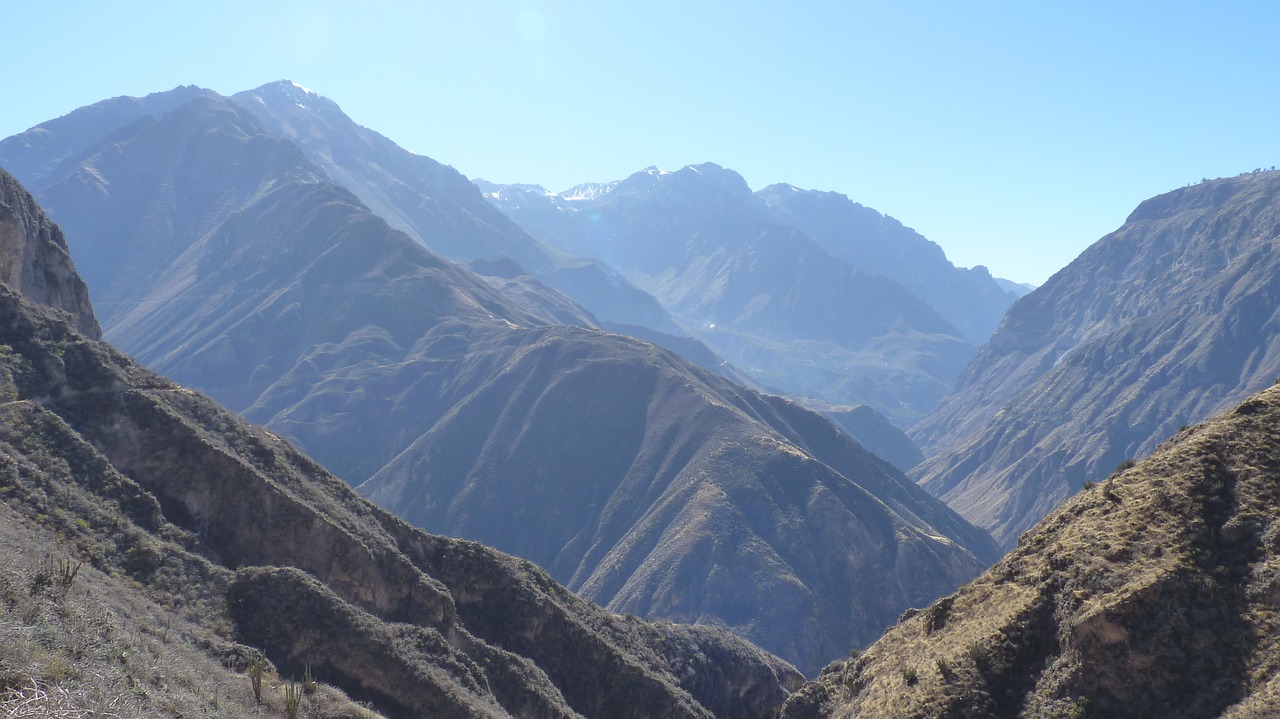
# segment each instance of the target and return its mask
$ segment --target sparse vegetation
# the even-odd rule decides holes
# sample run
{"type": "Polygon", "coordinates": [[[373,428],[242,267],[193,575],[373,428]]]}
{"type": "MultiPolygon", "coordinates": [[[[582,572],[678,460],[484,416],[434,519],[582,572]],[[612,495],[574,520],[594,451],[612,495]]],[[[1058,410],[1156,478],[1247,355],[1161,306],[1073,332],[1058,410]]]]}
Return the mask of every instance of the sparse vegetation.
{"type": "Polygon", "coordinates": [[[929,612],[922,612],[893,628],[868,652],[857,672],[828,672],[815,681],[826,693],[807,690],[782,713],[786,719],[809,719],[816,716],[1034,716],[1064,719],[1088,716],[1275,716],[1278,703],[1267,689],[1280,679],[1280,637],[1272,629],[1280,620],[1274,597],[1280,582],[1280,498],[1275,481],[1280,453],[1280,388],[1266,390],[1227,412],[1163,444],[1152,456],[1103,483],[1099,492],[1080,493],[1030,531],[1008,557],[953,596],[945,631],[931,631],[929,612]],[[903,667],[921,666],[923,660],[936,667],[944,685],[914,692],[903,667]],[[824,713],[809,712],[802,700],[826,696],[824,713]],[[1027,667],[1053,672],[1053,681],[1028,680],[1027,667]],[[951,653],[963,646],[963,664],[951,653]],[[1146,668],[1139,673],[1131,669],[1137,660],[1146,668]]]}
{"type": "Polygon", "coordinates": [[[313,695],[317,690],[317,684],[313,675],[311,664],[307,663],[304,669],[304,674],[302,684],[302,688],[307,695],[313,695]]]}
{"type": "Polygon", "coordinates": [[[250,681],[253,695],[256,704],[263,704],[262,693],[263,682],[266,671],[266,662],[259,656],[255,656],[251,659],[247,668],[246,673],[250,681]]]}
{"type": "Polygon", "coordinates": [[[969,645],[966,651],[968,657],[976,666],[986,661],[988,654],[987,650],[981,642],[975,641],[969,645]]]}
{"type": "Polygon", "coordinates": [[[283,687],[285,712],[289,719],[297,719],[301,704],[304,691],[302,685],[288,680],[283,687]]]}

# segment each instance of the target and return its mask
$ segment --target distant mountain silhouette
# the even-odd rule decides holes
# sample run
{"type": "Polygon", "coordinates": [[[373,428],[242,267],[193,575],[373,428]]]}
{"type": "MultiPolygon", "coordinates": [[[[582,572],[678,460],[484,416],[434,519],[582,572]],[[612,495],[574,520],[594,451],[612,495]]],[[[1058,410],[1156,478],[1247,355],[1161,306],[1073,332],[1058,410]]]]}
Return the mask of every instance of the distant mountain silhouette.
{"type": "Polygon", "coordinates": [[[951,323],[893,279],[860,270],[833,255],[801,231],[774,221],[767,206],[736,173],[707,162],[669,173],[650,168],[616,183],[554,195],[524,186],[487,186],[486,196],[538,239],[567,252],[600,258],[655,297],[699,338],[763,385],[837,404],[867,404],[906,425],[936,404],[975,348],[951,323]]]}
{"type": "MultiPolygon", "coordinates": [[[[152,367],[211,395],[300,446],[333,472],[424,528],[476,539],[542,563],[571,589],[616,611],[730,628],[809,670],[877,635],[901,610],[951,590],[997,557],[989,539],[813,412],[739,387],[652,344],[591,328],[557,325],[555,314],[568,306],[503,293],[500,282],[483,279],[429,251],[370,212],[352,193],[335,186],[294,144],[264,129],[256,117],[224,98],[201,96],[157,118],[145,118],[115,133],[44,179],[44,194],[65,218],[74,256],[86,258],[88,285],[108,298],[107,334],[152,367]]],[[[481,267],[500,280],[521,270],[499,262],[481,267]]]]}
{"type": "Polygon", "coordinates": [[[894,219],[854,202],[843,194],[799,189],[787,184],[774,184],[756,193],[768,206],[773,219],[781,224],[801,230],[834,256],[864,272],[890,277],[921,299],[975,343],[985,342],[995,330],[1005,312],[1017,297],[1027,292],[1009,293],[981,266],[970,269],[957,268],[949,261],[940,247],[894,219]]]}
{"type": "Polygon", "coordinates": [[[1280,377],[1280,205],[1280,173],[1268,172],[1205,182],[1142,202],[1121,228],[1098,241],[1045,284],[1013,305],[998,331],[968,367],[947,399],[910,433],[933,457],[912,471],[922,484],[1010,548],[1020,533],[1090,480],[1099,481],[1126,459],[1142,457],[1185,424],[1195,423],[1234,404],[1280,377]]]}

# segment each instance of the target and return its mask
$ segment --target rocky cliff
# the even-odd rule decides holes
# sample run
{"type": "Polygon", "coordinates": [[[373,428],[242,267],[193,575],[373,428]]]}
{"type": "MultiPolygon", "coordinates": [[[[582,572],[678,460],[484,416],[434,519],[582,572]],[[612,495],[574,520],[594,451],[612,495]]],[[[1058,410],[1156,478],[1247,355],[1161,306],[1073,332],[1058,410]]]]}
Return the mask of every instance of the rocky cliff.
{"type": "Polygon", "coordinates": [[[49,221],[31,196],[14,177],[0,168],[0,281],[22,294],[31,302],[68,313],[74,326],[87,337],[99,340],[101,332],[91,307],[87,288],[76,272],[60,228],[49,221]]]}

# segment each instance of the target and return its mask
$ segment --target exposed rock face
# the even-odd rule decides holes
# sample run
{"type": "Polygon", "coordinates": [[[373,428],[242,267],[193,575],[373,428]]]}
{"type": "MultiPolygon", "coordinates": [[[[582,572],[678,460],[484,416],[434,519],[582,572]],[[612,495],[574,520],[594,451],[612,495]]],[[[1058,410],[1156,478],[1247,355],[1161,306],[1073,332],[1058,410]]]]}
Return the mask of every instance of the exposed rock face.
{"type": "Polygon", "coordinates": [[[1232,405],[1280,376],[1280,173],[1269,172],[1207,182],[1145,201],[1119,230],[1103,238],[1045,284],[1013,305],[998,332],[976,357],[942,405],[910,433],[935,456],[912,471],[921,484],[1010,547],[1019,534],[1088,481],[1101,479],[1125,459],[1143,456],[1179,428],[1232,405]]]}
{"type": "MultiPolygon", "coordinates": [[[[735,386],[647,343],[588,328],[553,325],[490,283],[433,254],[373,215],[351,194],[334,186],[288,142],[263,131],[255,117],[223,99],[199,99],[122,131],[48,183],[48,194],[75,219],[79,247],[99,255],[102,286],[119,298],[107,332],[152,367],[205,391],[299,445],[335,474],[374,493],[389,507],[429,529],[476,539],[545,564],[555,578],[614,610],[730,628],[810,670],[873,638],[907,606],[923,604],[974,576],[998,554],[990,539],[809,411],[735,386]],[[107,195],[76,180],[91,168],[109,181],[107,195]],[[115,279],[130,270],[152,281],[125,287],[115,279]],[[146,250],[146,275],[127,259],[146,250]],[[203,180],[174,197],[167,188],[186,187],[191,177],[203,180]]],[[[488,266],[519,280],[518,267],[488,266]]]]}
{"type": "Polygon", "coordinates": [[[854,202],[843,194],[799,189],[783,183],[764,188],[755,194],[768,205],[773,218],[780,223],[801,230],[834,256],[865,272],[890,277],[925,301],[945,319],[963,332],[965,337],[977,343],[985,342],[995,330],[1004,314],[1020,293],[1008,292],[981,266],[970,269],[956,268],[940,247],[894,219],[854,202]]]}
{"type": "Polygon", "coordinates": [[[600,258],[655,297],[697,336],[762,385],[840,405],[868,404],[905,426],[933,407],[975,347],[929,305],[891,278],[861,270],[834,255],[801,231],[774,221],[767,207],[735,172],[707,163],[668,173],[652,168],[605,187],[554,194],[522,186],[490,186],[486,196],[534,236],[564,251],[600,258]]]}
{"type": "Polygon", "coordinates": [[[69,313],[77,329],[90,338],[99,339],[101,333],[91,307],[86,286],[76,273],[61,230],[50,222],[31,196],[15,178],[0,168],[0,280],[35,303],[69,313]]]}
{"type": "MultiPolygon", "coordinates": [[[[477,545],[428,535],[377,509],[276,436],[247,424],[208,399],[136,366],[106,345],[78,334],[65,320],[0,284],[0,414],[0,495],[5,505],[0,522],[19,516],[55,526],[63,551],[82,556],[103,572],[126,574],[175,607],[199,599],[194,611],[210,635],[227,630],[297,677],[310,665],[319,677],[393,716],[680,717],[769,717],[800,678],[790,666],[718,630],[652,625],[608,613],[576,597],[530,564],[477,545]]],[[[211,652],[238,653],[224,640],[205,639],[211,652]]]]}
{"type": "Polygon", "coordinates": [[[911,717],[1263,717],[1280,715],[1280,638],[1273,629],[1280,616],[1280,388],[1270,388],[1203,425],[1179,433],[1147,459],[1080,493],[1026,534],[1009,556],[964,589],[903,620],[860,657],[830,665],[818,680],[787,702],[785,718],[876,716],[911,717]]]}

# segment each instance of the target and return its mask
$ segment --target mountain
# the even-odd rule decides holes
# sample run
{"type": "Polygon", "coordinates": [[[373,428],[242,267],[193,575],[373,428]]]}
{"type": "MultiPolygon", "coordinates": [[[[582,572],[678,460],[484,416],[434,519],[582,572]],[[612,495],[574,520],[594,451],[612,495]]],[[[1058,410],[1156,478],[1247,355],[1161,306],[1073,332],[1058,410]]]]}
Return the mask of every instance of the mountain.
{"type": "MultiPolygon", "coordinates": [[[[90,288],[112,298],[106,334],[151,367],[210,395],[304,449],[331,471],[424,528],[478,540],[544,564],[559,582],[612,610],[730,628],[809,671],[875,636],[903,609],[949,591],[999,556],[991,540],[812,412],[734,385],[652,344],[591,328],[561,325],[489,281],[439,257],[374,215],[353,194],[332,184],[292,143],[266,131],[252,114],[222,98],[198,97],[167,114],[122,129],[45,179],[44,195],[66,220],[74,254],[95,258],[86,271],[90,288]]],[[[519,271],[500,261],[484,269],[501,277],[519,271]]]]}
{"type": "Polygon", "coordinates": [[[1021,283],[1002,278],[997,277],[993,279],[1000,288],[1019,297],[1025,296],[1036,289],[1035,285],[1028,283],[1021,283]]]}
{"type": "Polygon", "coordinates": [[[0,281],[36,304],[67,313],[77,330],[90,339],[101,339],[101,332],[90,303],[87,288],[75,270],[61,229],[50,222],[30,195],[12,175],[0,170],[0,281]]]}
{"type": "Polygon", "coordinates": [[[560,195],[522,186],[490,188],[486,196],[534,236],[566,252],[599,258],[654,296],[692,332],[762,385],[836,404],[868,404],[900,423],[908,425],[937,403],[975,346],[928,305],[891,278],[862,271],[837,258],[804,233],[772,220],[768,206],[733,172],[707,162],[670,173],[651,168],[619,182],[560,195]]]}
{"type": "Polygon", "coordinates": [[[767,205],[774,221],[801,230],[828,252],[863,272],[890,277],[921,299],[975,343],[985,342],[996,329],[1005,312],[1020,293],[1011,294],[981,266],[970,269],[957,268],[949,261],[940,247],[894,219],[854,202],[843,194],[800,189],[786,184],[774,184],[755,193],[767,205]]]}
{"type": "Polygon", "coordinates": [[[787,702],[785,719],[828,717],[1156,717],[1160,718],[1280,716],[1277,582],[1280,554],[1280,388],[1271,387],[1200,426],[1181,431],[1148,458],[1083,491],[1025,534],[1010,555],[959,592],[909,614],[864,654],[829,666],[817,680],[787,702]]]}
{"type": "MultiPolygon", "coordinates": [[[[83,287],[29,196],[0,206],[0,224],[29,223],[1,260],[30,256],[55,258],[48,276],[67,268],[61,292],[45,286],[28,298],[0,283],[0,414],[0,535],[6,544],[0,559],[0,685],[5,716],[191,715],[258,716],[263,711],[250,688],[257,658],[269,660],[261,698],[270,710],[289,713],[281,689],[292,686],[309,716],[370,716],[353,698],[389,717],[707,717],[770,716],[799,677],[789,666],[716,629],[650,624],[608,613],[571,594],[534,566],[479,545],[425,534],[376,508],[278,437],[248,424],[208,399],[150,372],[73,327],[85,317],[39,306],[83,287]],[[288,684],[288,678],[314,677],[317,685],[288,684]]],[[[10,198],[21,192],[8,176],[0,174],[10,198]]]]}
{"type": "Polygon", "coordinates": [[[334,101],[286,80],[234,95],[232,99],[255,115],[266,130],[297,145],[334,183],[354,193],[373,212],[439,254],[459,262],[508,258],[515,260],[523,270],[576,301],[601,321],[638,326],[677,336],[686,334],[654,299],[599,262],[559,253],[540,243],[487,203],[474,185],[460,173],[429,158],[409,152],[383,136],[352,121],[334,101]]]}
{"type": "Polygon", "coordinates": [[[888,421],[884,416],[867,406],[857,406],[849,408],[818,410],[837,426],[859,442],[864,448],[889,462],[900,471],[906,472],[924,460],[924,456],[907,434],[888,421]]]}
{"type": "Polygon", "coordinates": [[[1020,533],[1090,480],[1099,480],[1125,460],[1143,456],[1180,428],[1233,405],[1280,375],[1280,173],[1266,172],[1200,183],[1145,201],[1119,229],[1097,242],[1038,289],[1018,301],[939,407],[910,432],[932,457],[912,472],[924,487],[1010,547],[1020,533]]]}

